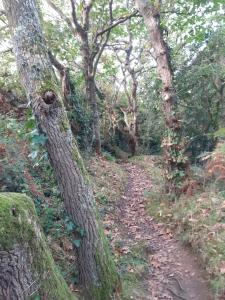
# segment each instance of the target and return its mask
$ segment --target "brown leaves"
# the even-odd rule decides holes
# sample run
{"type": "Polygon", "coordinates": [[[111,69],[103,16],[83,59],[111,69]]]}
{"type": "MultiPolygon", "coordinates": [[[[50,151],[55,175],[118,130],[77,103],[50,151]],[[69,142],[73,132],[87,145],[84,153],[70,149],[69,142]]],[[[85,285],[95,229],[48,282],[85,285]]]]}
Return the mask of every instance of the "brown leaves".
{"type": "Polygon", "coordinates": [[[73,246],[71,242],[65,237],[61,239],[61,241],[62,247],[64,251],[68,252],[73,250],[73,246]]]}
{"type": "Polygon", "coordinates": [[[219,269],[221,274],[225,274],[225,261],[223,261],[222,263],[221,261],[220,268],[219,269]]]}
{"type": "Polygon", "coordinates": [[[221,153],[220,150],[220,144],[218,144],[216,149],[211,156],[206,165],[205,169],[207,177],[212,177],[216,179],[217,181],[221,181],[224,182],[225,180],[225,158],[224,153],[221,153]]]}
{"type": "Polygon", "coordinates": [[[4,144],[0,144],[0,158],[3,158],[6,154],[6,148],[4,144]]]}
{"type": "Polygon", "coordinates": [[[150,257],[150,261],[151,265],[155,268],[160,268],[161,264],[160,260],[157,256],[151,255],[150,257]]]}

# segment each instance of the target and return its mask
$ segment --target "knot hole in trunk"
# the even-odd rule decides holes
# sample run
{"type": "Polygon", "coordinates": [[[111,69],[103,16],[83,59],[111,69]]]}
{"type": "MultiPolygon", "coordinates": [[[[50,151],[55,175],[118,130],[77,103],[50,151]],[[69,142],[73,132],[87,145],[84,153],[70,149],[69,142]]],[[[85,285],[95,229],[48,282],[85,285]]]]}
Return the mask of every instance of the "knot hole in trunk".
{"type": "Polygon", "coordinates": [[[45,91],[43,94],[42,98],[44,102],[48,105],[50,105],[54,103],[56,99],[56,95],[53,91],[49,90],[50,91],[45,91]]]}

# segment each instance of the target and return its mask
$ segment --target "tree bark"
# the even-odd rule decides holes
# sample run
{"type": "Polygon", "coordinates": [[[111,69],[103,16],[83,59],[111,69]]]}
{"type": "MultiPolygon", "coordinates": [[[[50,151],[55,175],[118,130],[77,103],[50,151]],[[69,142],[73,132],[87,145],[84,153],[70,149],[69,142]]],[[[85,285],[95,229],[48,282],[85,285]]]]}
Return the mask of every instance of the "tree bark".
{"type": "Polygon", "coordinates": [[[41,299],[58,300],[67,300],[77,299],[70,291],[55,265],[49,249],[46,242],[44,235],[40,229],[32,200],[24,195],[15,193],[0,193],[0,209],[1,213],[0,222],[1,233],[0,242],[0,300],[24,300],[33,295],[41,299]]]}
{"type": "Polygon", "coordinates": [[[168,192],[171,193],[179,194],[181,184],[185,177],[187,168],[187,159],[184,154],[185,148],[181,140],[181,125],[176,112],[176,99],[177,101],[176,93],[173,82],[173,74],[170,63],[169,50],[167,45],[164,39],[160,25],[160,5],[161,1],[157,1],[158,3],[157,7],[150,4],[148,0],[135,0],[136,5],[141,15],[142,15],[149,34],[153,49],[155,53],[158,73],[162,82],[162,95],[163,103],[162,110],[164,115],[166,127],[166,136],[163,140],[162,144],[164,157],[164,162],[166,165],[166,172],[165,176],[167,181],[166,187],[168,192]]]}
{"type": "Polygon", "coordinates": [[[4,0],[3,2],[12,33],[14,53],[15,53],[20,78],[25,90],[37,122],[40,132],[46,136],[46,147],[61,193],[68,214],[79,230],[74,231],[75,238],[79,240],[80,244],[76,249],[78,261],[80,283],[84,286],[86,292],[90,292],[93,299],[108,299],[118,281],[114,265],[105,238],[99,225],[96,219],[96,210],[92,191],[89,186],[89,180],[81,157],[78,150],[76,142],[71,132],[59,86],[48,55],[46,44],[43,37],[41,29],[35,0],[17,1],[19,0],[4,0]]]}
{"type": "Polygon", "coordinates": [[[91,53],[87,34],[83,34],[79,34],[82,42],[81,49],[83,64],[83,70],[85,82],[85,89],[86,99],[91,108],[92,118],[93,141],[93,147],[95,151],[97,154],[101,154],[101,145],[100,128],[100,124],[98,108],[96,93],[95,82],[93,53],[91,53]]]}
{"type": "Polygon", "coordinates": [[[91,108],[92,114],[93,140],[93,144],[95,151],[97,154],[101,154],[101,143],[100,128],[100,124],[98,108],[96,93],[96,87],[94,77],[87,74],[86,74],[85,78],[86,90],[86,98],[91,108]]]}

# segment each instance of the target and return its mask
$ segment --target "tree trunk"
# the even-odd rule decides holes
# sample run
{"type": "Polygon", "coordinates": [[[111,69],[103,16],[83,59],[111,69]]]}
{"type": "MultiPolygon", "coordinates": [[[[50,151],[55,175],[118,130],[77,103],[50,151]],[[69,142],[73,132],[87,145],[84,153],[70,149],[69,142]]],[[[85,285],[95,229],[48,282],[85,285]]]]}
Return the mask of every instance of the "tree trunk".
{"type": "Polygon", "coordinates": [[[121,110],[123,113],[124,117],[124,121],[126,125],[126,127],[124,128],[119,128],[118,126],[118,130],[124,135],[124,138],[126,138],[130,152],[133,157],[137,152],[138,147],[137,128],[137,112],[136,107],[134,111],[131,104],[131,108],[125,109],[121,108],[121,110]]]}
{"type": "Polygon", "coordinates": [[[93,139],[93,143],[94,149],[97,154],[101,154],[101,145],[100,128],[100,124],[98,108],[96,93],[96,89],[94,72],[94,68],[93,66],[94,62],[92,58],[93,54],[90,49],[87,32],[86,34],[81,34],[80,37],[82,41],[81,49],[83,64],[83,70],[85,82],[85,89],[86,99],[91,108],[92,118],[93,139]]]}
{"type": "Polygon", "coordinates": [[[143,17],[146,25],[155,54],[157,63],[157,70],[162,82],[162,94],[163,104],[162,108],[165,120],[167,132],[162,144],[164,157],[164,161],[166,165],[166,178],[167,182],[166,186],[168,193],[178,194],[180,190],[180,186],[185,177],[187,168],[187,159],[184,154],[185,149],[184,145],[181,141],[181,125],[176,113],[176,94],[173,82],[173,73],[170,64],[169,50],[162,33],[160,26],[160,14],[159,7],[157,8],[150,4],[148,0],[134,0],[140,13],[143,17]]]}
{"type": "Polygon", "coordinates": [[[92,113],[92,117],[93,135],[93,143],[95,151],[97,154],[101,154],[101,146],[100,127],[100,123],[98,109],[96,93],[96,89],[94,77],[92,76],[87,76],[89,77],[85,80],[86,86],[86,98],[88,102],[90,105],[92,113]]]}
{"type": "Polygon", "coordinates": [[[33,0],[20,1],[16,0],[3,0],[4,5],[11,29],[13,38],[13,46],[20,78],[34,113],[40,132],[46,136],[46,147],[65,205],[68,214],[75,224],[77,229],[74,233],[76,241],[80,283],[85,287],[85,290],[90,292],[92,299],[108,299],[118,281],[113,261],[101,229],[96,219],[96,211],[93,194],[90,188],[87,173],[77,147],[76,142],[72,134],[65,110],[63,100],[60,92],[60,88],[54,73],[48,54],[46,45],[42,33],[35,1],[33,0]]]}
{"type": "Polygon", "coordinates": [[[0,223],[1,232],[0,241],[0,300],[25,300],[32,295],[42,299],[55,300],[76,299],[69,290],[63,278],[56,267],[45,239],[44,235],[40,229],[32,200],[25,195],[13,193],[0,193],[0,212],[1,210],[0,223]]]}

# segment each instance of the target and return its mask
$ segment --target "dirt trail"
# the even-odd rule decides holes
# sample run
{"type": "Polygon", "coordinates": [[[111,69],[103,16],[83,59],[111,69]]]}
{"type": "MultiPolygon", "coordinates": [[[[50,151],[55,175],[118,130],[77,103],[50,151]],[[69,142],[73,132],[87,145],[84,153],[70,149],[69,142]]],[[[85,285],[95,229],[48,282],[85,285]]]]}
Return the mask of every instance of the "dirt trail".
{"type": "Polygon", "coordinates": [[[211,300],[213,299],[206,282],[203,271],[197,262],[197,258],[186,248],[170,234],[162,224],[157,224],[145,211],[145,201],[144,192],[151,190],[151,182],[145,175],[141,168],[128,162],[124,167],[127,171],[129,176],[127,186],[124,194],[118,205],[116,212],[120,225],[120,233],[129,240],[134,242],[145,241],[145,247],[147,252],[149,263],[149,270],[142,278],[144,293],[143,295],[135,295],[131,299],[140,300],[156,300],[160,299],[169,300],[211,300]]]}

